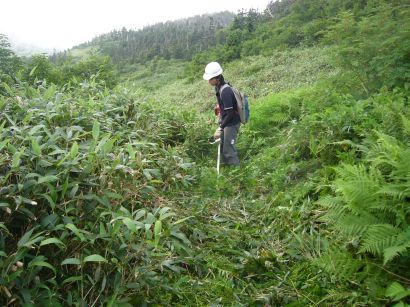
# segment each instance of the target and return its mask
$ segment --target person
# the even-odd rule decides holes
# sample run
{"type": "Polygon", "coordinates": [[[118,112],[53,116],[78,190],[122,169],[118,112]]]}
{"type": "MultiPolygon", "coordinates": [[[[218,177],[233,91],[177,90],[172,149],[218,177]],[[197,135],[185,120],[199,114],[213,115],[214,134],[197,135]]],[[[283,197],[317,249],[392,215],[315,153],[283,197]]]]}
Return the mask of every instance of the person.
{"type": "Polygon", "coordinates": [[[220,64],[216,62],[212,62],[206,65],[203,79],[208,81],[211,86],[214,86],[218,105],[220,110],[220,115],[218,123],[220,127],[215,131],[214,138],[216,139],[220,138],[221,142],[221,146],[222,160],[225,165],[232,166],[238,166],[240,163],[236,147],[236,142],[241,123],[240,117],[237,108],[237,102],[234,94],[230,86],[223,86],[226,84],[230,85],[224,79],[222,74],[223,70],[220,64]]]}

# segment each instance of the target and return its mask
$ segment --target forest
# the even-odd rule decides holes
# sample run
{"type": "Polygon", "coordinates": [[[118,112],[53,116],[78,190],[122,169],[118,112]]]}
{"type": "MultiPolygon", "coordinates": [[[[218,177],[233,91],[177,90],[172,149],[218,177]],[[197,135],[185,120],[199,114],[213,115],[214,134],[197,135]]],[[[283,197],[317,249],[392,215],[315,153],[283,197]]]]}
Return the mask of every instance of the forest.
{"type": "Polygon", "coordinates": [[[64,52],[51,55],[39,54],[26,58],[14,54],[7,36],[0,34],[0,306],[410,306],[410,7],[405,0],[280,0],[270,2],[263,12],[252,10],[199,16],[150,26],[140,30],[115,30],[64,52]],[[216,102],[213,88],[202,79],[205,64],[216,60],[224,67],[224,77],[248,96],[250,103],[250,122],[241,126],[237,146],[241,163],[239,168],[222,167],[220,175],[216,171],[217,147],[208,142],[217,126],[213,109],[216,102]]]}

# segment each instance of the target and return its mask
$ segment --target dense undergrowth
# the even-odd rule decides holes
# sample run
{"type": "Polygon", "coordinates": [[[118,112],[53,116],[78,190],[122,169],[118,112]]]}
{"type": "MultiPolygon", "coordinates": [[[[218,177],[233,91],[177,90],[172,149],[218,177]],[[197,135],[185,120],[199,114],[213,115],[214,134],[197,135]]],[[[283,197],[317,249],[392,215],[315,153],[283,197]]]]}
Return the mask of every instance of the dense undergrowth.
{"type": "Polygon", "coordinates": [[[110,94],[94,84],[85,84],[73,92],[59,92],[55,86],[34,89],[23,84],[15,89],[8,88],[8,96],[1,97],[0,104],[2,114],[0,151],[1,179],[1,291],[3,303],[61,305],[107,303],[120,302],[125,290],[138,301],[138,297],[151,296],[151,285],[181,267],[181,260],[173,261],[176,255],[190,258],[189,241],[181,230],[175,215],[161,196],[165,191],[190,185],[193,179],[189,172],[192,164],[187,162],[184,154],[172,146],[182,132],[173,124],[182,122],[181,118],[156,112],[152,106],[139,104],[124,88],[110,94]]]}
{"type": "Polygon", "coordinates": [[[157,60],[122,78],[123,85],[110,90],[95,76],[86,81],[57,86],[18,78],[2,83],[0,101],[0,301],[2,305],[137,306],[141,305],[226,306],[390,306],[408,306],[410,298],[410,205],[410,117],[408,79],[408,8],[400,10],[384,5],[381,10],[355,20],[350,13],[340,15],[328,32],[321,35],[328,46],[275,50],[269,55],[252,56],[224,65],[227,79],[248,93],[251,99],[251,122],[242,128],[238,142],[241,164],[239,169],[223,168],[220,177],[215,173],[216,149],[206,142],[214,127],[212,111],[214,96],[211,88],[201,80],[194,82],[181,78],[184,69],[182,62],[157,60]]]}

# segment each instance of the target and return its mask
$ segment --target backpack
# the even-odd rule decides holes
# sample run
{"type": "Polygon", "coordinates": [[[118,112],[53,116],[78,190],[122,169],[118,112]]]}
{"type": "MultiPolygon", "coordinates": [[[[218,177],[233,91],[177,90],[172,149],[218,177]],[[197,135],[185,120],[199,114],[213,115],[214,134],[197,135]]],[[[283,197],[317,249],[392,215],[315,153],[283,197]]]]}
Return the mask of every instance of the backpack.
{"type": "Polygon", "coordinates": [[[224,84],[221,88],[220,90],[220,94],[222,94],[223,89],[230,87],[232,90],[234,94],[235,98],[237,102],[237,110],[239,114],[241,122],[241,124],[245,124],[249,122],[250,114],[249,104],[247,96],[241,92],[237,89],[233,87],[228,84],[224,84]]]}

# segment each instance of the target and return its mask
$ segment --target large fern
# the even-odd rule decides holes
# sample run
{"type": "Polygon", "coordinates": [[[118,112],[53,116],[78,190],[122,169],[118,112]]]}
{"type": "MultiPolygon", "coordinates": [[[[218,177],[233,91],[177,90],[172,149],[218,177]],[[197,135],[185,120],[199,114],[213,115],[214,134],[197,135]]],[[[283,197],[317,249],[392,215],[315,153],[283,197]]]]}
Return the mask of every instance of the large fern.
{"type": "Polygon", "coordinates": [[[332,186],[335,193],[333,197],[324,198],[319,202],[328,208],[327,214],[322,218],[333,225],[336,230],[343,235],[343,239],[348,241],[354,238],[359,240],[359,253],[369,253],[383,258],[385,264],[397,257],[409,257],[410,243],[410,208],[409,204],[410,190],[410,150],[406,145],[392,137],[379,133],[377,142],[370,148],[363,163],[358,165],[351,165],[345,164],[336,168],[337,177],[332,186]]]}

